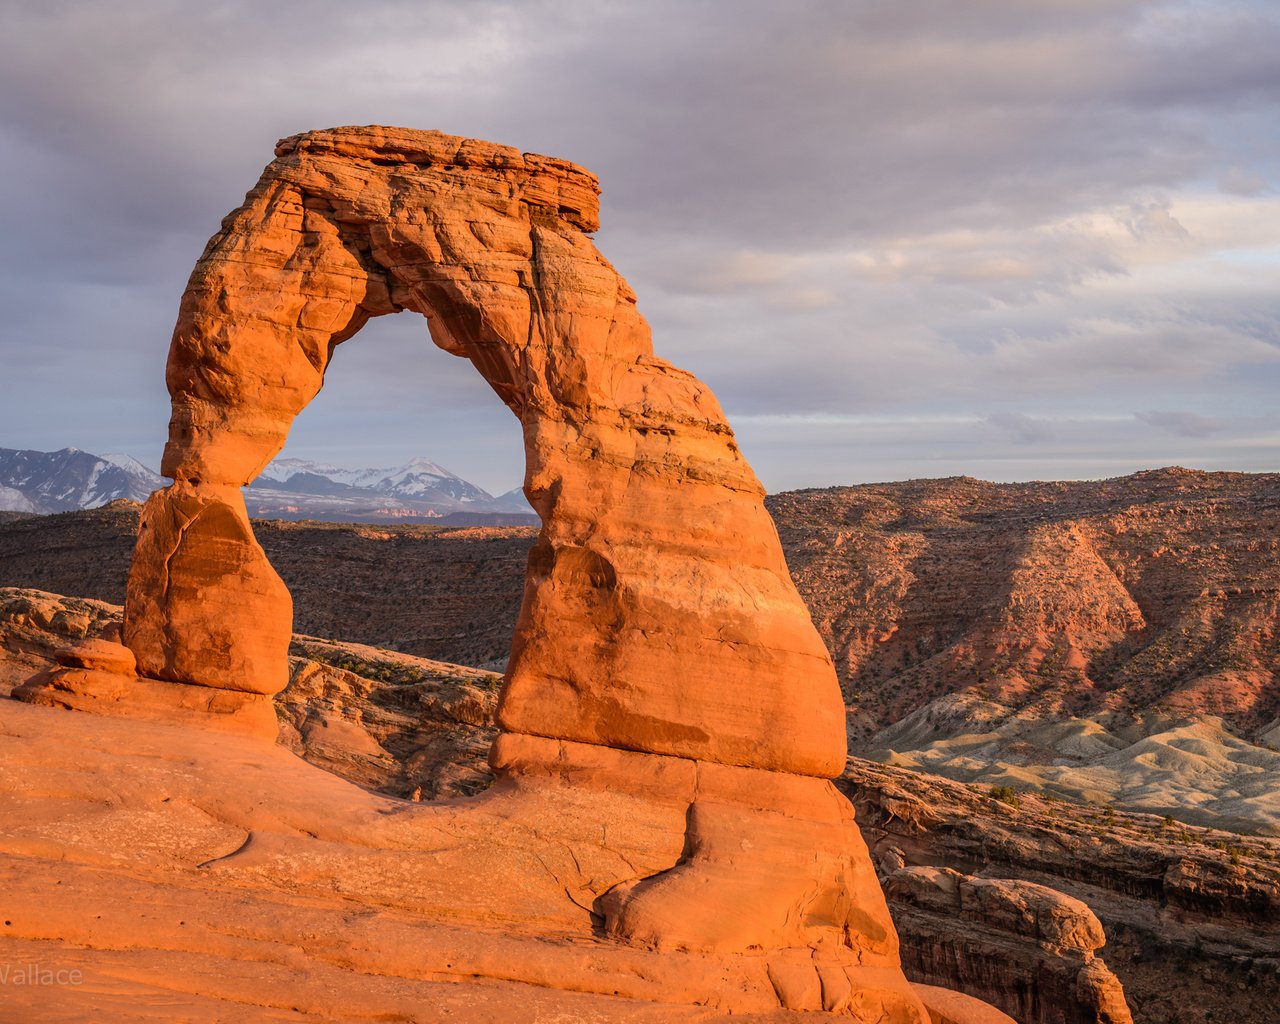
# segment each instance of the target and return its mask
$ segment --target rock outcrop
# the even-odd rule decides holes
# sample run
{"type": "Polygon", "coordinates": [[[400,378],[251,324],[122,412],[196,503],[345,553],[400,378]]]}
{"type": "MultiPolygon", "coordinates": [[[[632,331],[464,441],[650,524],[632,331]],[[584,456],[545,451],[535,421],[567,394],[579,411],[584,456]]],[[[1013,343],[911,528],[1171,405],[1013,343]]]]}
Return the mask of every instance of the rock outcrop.
{"type": "Polygon", "coordinates": [[[907,865],[889,874],[885,885],[897,919],[913,935],[906,962],[914,977],[949,987],[962,977],[964,991],[1000,1006],[1023,1024],[1131,1024],[1132,1020],[1120,983],[1105,963],[1094,954],[1106,943],[1103,927],[1086,904],[1047,886],[1018,880],[973,877],[945,868],[907,865]],[[959,922],[971,922],[985,939],[980,946],[959,922]]]}
{"type": "MultiPolygon", "coordinates": [[[[216,863],[219,880],[280,891],[304,884],[427,918],[575,936],[609,962],[621,948],[647,951],[673,993],[738,1009],[826,1010],[868,1021],[922,1024],[927,1011],[900,971],[897,936],[849,803],[829,781],[845,763],[844,712],[832,664],[792,583],[760,489],[709,389],[655,356],[631,291],[588,239],[597,222],[595,178],[566,162],[430,132],[351,127],[291,137],[204,251],[184,294],[166,368],[173,409],[162,472],[175,481],[146,502],[128,585],[123,642],[137,658],[137,675],[107,667],[126,655],[99,642],[59,656],[64,665],[17,690],[26,701],[150,719],[167,702],[183,726],[194,716],[257,737],[273,722],[270,698],[288,682],[290,596],[255,539],[239,491],[280,451],[294,416],[319,392],[331,353],[373,316],[408,310],[425,316],[436,345],[471,361],[524,426],[527,496],[543,521],[530,558],[490,759],[499,783],[471,804],[391,808],[342,796],[322,827],[282,825],[313,810],[283,802],[237,851],[188,865],[184,852],[164,851],[166,872],[216,863]],[[676,981],[673,953],[694,954],[719,965],[691,988],[676,981]]],[[[199,771],[172,784],[205,814],[227,764],[207,749],[199,771]]],[[[217,807],[224,824],[254,818],[266,792],[249,778],[217,807]]]]}
{"type": "Polygon", "coordinates": [[[282,447],[293,418],[320,390],[331,352],[373,316],[408,310],[425,316],[436,345],[471,361],[524,425],[527,495],[545,523],[531,556],[500,718],[507,731],[820,777],[838,774],[843,758],[843,711],[825,650],[793,588],[759,486],[708,388],[655,356],[633,294],[587,237],[597,226],[597,183],[588,173],[565,162],[437,133],[354,127],[297,136],[279,143],[276,160],[204,251],[184,295],[166,370],[174,409],[162,470],[176,482],[147,502],[126,605],[125,638],[146,674],[181,682],[270,694],[284,687],[290,612],[287,596],[252,536],[238,493],[282,447]],[[210,577],[219,564],[237,571],[210,577]]]}
{"type": "Polygon", "coordinates": [[[919,772],[852,759],[839,784],[854,801],[901,936],[904,966],[912,980],[932,982],[988,998],[1023,1024],[1058,1024],[1132,1018],[1138,1024],[1196,1024],[1205,1020],[1271,1021],[1280,993],[1280,840],[1191,827],[1172,819],[999,790],[996,794],[919,772]],[[1096,946],[1105,928],[1106,946],[1096,946]]]}

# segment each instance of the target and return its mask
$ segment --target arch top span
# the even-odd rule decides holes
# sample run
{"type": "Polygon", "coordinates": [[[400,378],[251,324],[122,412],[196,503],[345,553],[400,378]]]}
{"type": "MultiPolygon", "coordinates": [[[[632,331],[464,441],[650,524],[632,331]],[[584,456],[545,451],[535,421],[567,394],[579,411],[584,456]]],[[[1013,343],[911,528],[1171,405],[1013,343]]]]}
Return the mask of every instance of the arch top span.
{"type": "Polygon", "coordinates": [[[125,637],[144,673],[180,682],[270,694],[284,685],[291,614],[287,592],[255,543],[239,492],[281,448],[293,418],[320,391],[332,352],[373,316],[405,310],[423,314],[436,345],[469,359],[522,424],[526,458],[525,491],[544,523],[530,558],[499,718],[508,733],[815,776],[837,775],[844,763],[844,709],[829,656],[793,586],[762,493],[711,391],[696,378],[656,357],[633,292],[588,237],[598,223],[597,179],[569,162],[439,133],[366,126],[311,132],[284,139],[258,182],[205,248],[183,296],[166,368],[173,410],[163,469],[176,482],[148,502],[129,584],[125,637]]]}
{"type": "Polygon", "coordinates": [[[413,168],[432,169],[439,173],[457,172],[490,176],[507,184],[517,198],[534,208],[550,212],[588,233],[599,229],[599,181],[593,173],[566,160],[532,153],[522,153],[514,147],[432,131],[375,126],[351,127],[305,132],[279,140],[274,151],[278,160],[305,155],[337,158],[348,164],[364,162],[413,174],[413,168]]]}

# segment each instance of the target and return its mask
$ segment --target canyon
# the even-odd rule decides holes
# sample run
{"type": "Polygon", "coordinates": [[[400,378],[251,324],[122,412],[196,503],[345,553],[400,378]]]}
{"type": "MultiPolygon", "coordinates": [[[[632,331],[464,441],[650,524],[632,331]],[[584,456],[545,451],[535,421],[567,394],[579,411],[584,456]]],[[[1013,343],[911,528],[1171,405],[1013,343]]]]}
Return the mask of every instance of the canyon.
{"type": "MultiPolygon", "coordinates": [[[[1245,832],[1280,835],[1280,645],[1275,616],[1280,583],[1280,476],[1168,469],[1098,482],[992,484],[960,478],[792,492],[767,497],[793,577],[835,664],[844,699],[850,749],[861,756],[989,786],[1007,786],[1245,832]]],[[[501,672],[505,667],[533,531],[257,522],[256,534],[294,596],[298,630],[501,672]]],[[[121,603],[139,508],[124,503],[67,516],[13,518],[0,525],[0,582],[121,603]]]]}

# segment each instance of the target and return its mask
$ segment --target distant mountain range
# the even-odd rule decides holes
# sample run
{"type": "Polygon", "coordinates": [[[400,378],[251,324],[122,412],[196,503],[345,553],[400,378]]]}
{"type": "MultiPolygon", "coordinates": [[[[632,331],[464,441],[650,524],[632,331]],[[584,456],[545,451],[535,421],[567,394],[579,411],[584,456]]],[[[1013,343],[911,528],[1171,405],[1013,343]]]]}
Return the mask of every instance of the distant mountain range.
{"type": "Polygon", "coordinates": [[[116,454],[99,456],[73,448],[52,452],[29,451],[0,448],[0,510],[34,513],[54,513],[97,507],[120,498],[142,501],[167,481],[129,456],[116,454]]]}
{"type": "MultiPolygon", "coordinates": [[[[537,520],[519,488],[496,497],[427,459],[417,458],[400,467],[379,469],[350,469],[286,457],[272,462],[244,492],[249,514],[259,518],[364,522],[433,520],[447,517],[451,520],[514,525],[537,520]]],[[[0,448],[0,510],[44,514],[99,507],[119,498],[142,501],[168,481],[133,458],[117,454],[97,455],[69,447],[53,453],[0,448]]]]}

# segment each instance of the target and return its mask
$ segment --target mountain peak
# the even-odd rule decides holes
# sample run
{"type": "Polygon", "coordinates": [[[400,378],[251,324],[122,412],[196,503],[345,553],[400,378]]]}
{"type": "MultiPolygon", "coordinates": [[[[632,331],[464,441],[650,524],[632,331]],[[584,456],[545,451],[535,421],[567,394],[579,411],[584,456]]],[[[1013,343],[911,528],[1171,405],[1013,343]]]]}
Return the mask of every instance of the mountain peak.
{"type": "Polygon", "coordinates": [[[22,451],[0,448],[0,509],[49,514],[97,507],[117,499],[144,500],[166,481],[133,458],[117,454],[104,457],[69,447],[54,452],[22,451]]]}
{"type": "Polygon", "coordinates": [[[453,473],[424,457],[415,457],[402,467],[400,472],[411,470],[417,472],[427,473],[445,478],[460,479],[453,473]]]}
{"type": "Polygon", "coordinates": [[[270,518],[313,518],[345,520],[382,520],[435,518],[457,512],[534,516],[527,503],[505,496],[495,499],[491,494],[426,457],[416,456],[397,468],[348,469],[295,458],[274,459],[245,493],[251,515],[270,518]]]}

